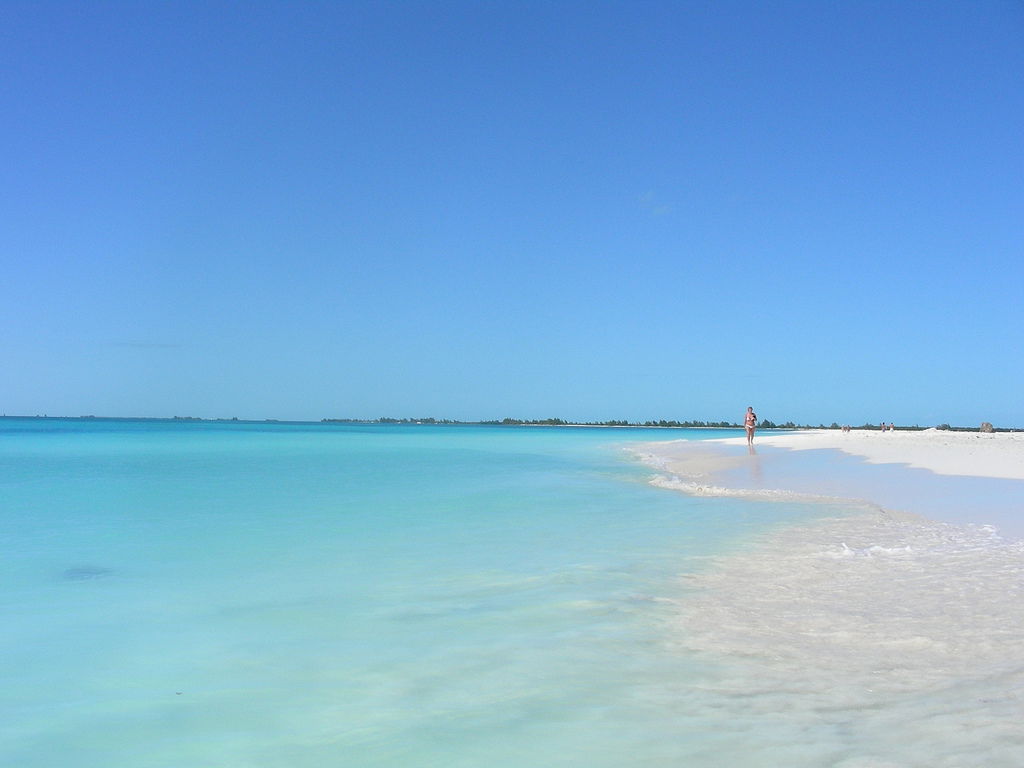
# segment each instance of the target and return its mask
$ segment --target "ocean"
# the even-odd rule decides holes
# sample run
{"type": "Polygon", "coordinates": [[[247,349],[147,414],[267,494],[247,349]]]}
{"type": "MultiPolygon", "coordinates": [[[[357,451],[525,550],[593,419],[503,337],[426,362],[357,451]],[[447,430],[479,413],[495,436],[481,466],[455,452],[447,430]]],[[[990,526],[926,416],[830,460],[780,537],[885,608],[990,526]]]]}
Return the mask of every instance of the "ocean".
{"type": "Polygon", "coordinates": [[[986,526],[958,526],[826,496],[682,493],[628,449],[634,443],[737,434],[705,430],[0,418],[0,535],[3,547],[0,651],[0,764],[31,768],[182,768],[625,766],[1018,766],[1024,763],[1024,549],[986,526]]]}

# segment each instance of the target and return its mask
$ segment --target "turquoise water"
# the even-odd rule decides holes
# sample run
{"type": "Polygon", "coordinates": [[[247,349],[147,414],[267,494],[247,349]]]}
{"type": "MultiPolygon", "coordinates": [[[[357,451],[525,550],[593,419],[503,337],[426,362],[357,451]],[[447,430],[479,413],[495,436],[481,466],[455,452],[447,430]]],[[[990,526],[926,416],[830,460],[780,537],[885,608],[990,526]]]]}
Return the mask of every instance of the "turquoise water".
{"type": "MultiPolygon", "coordinates": [[[[877,709],[877,702],[806,702],[784,678],[770,690],[742,673],[753,652],[685,617],[692,606],[746,601],[750,586],[734,564],[751,561],[751,541],[856,513],[841,505],[693,497],[651,486],[649,469],[630,459],[622,446],[631,441],[713,437],[718,432],[662,430],[4,419],[0,421],[0,530],[3,548],[0,719],[0,765],[93,767],[528,766],[881,765],[856,760],[884,752],[903,722],[898,716],[865,733],[821,713],[877,709]],[[735,572],[728,593],[697,581],[735,572]]],[[[892,705],[897,714],[930,692],[914,690],[892,705]]],[[[1018,758],[1013,730],[997,748],[1018,758]]]]}

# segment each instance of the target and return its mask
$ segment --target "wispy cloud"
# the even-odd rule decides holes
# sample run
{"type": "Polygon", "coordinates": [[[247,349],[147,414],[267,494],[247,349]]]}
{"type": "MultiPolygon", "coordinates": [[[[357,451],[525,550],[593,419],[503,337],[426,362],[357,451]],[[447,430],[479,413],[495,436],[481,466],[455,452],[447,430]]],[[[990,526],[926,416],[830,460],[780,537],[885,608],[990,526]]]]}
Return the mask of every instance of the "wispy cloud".
{"type": "Polygon", "coordinates": [[[672,206],[659,199],[658,195],[653,190],[649,190],[641,195],[638,199],[641,208],[645,211],[654,216],[662,216],[672,212],[672,206]]]}
{"type": "Polygon", "coordinates": [[[111,345],[116,347],[140,349],[179,349],[183,346],[178,343],[168,343],[139,341],[114,341],[111,345]]]}

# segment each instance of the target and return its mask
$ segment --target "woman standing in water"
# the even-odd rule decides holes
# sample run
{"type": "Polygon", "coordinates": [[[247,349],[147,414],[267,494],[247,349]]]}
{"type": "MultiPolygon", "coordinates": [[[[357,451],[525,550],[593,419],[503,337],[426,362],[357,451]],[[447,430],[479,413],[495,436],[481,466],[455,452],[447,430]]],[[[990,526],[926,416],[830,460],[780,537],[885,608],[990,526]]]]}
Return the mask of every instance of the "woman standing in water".
{"type": "Polygon", "coordinates": [[[752,406],[748,406],[744,421],[748,445],[752,445],[753,438],[756,426],[757,418],[752,406]]]}

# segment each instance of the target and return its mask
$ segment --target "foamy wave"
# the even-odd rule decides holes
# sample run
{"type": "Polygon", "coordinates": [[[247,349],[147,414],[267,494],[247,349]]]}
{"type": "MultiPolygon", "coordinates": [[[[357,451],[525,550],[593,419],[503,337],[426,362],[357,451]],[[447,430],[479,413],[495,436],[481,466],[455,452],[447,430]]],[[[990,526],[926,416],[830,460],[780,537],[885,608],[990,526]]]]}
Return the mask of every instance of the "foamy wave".
{"type": "Polygon", "coordinates": [[[645,452],[639,451],[632,447],[627,447],[623,449],[639,461],[644,464],[660,471],[667,471],[668,462],[666,458],[661,456],[645,452]]]}
{"type": "Polygon", "coordinates": [[[656,475],[649,480],[650,484],[657,487],[680,492],[695,496],[718,497],[784,502],[826,502],[831,503],[855,500],[846,500],[835,497],[801,493],[780,489],[753,489],[729,488],[695,480],[688,480],[676,475],[656,475]]]}
{"type": "Polygon", "coordinates": [[[822,502],[829,503],[842,502],[859,503],[854,499],[843,499],[839,497],[804,493],[783,489],[755,489],[723,486],[708,481],[713,473],[701,472],[680,473],[667,456],[638,450],[634,447],[625,448],[635,459],[658,472],[649,481],[653,486],[697,496],[731,498],[781,502],[822,502]]]}
{"type": "Polygon", "coordinates": [[[825,556],[840,557],[868,557],[890,555],[896,556],[901,555],[910,554],[914,552],[913,548],[908,545],[904,547],[886,547],[878,545],[873,545],[866,548],[851,548],[844,542],[837,547],[831,548],[823,553],[825,556]]]}

